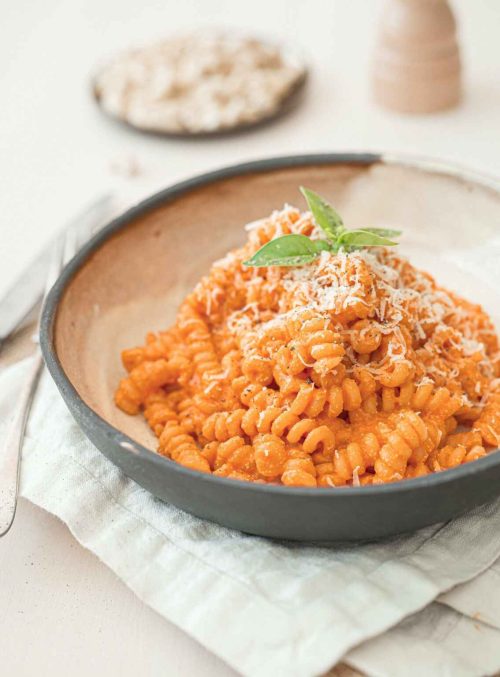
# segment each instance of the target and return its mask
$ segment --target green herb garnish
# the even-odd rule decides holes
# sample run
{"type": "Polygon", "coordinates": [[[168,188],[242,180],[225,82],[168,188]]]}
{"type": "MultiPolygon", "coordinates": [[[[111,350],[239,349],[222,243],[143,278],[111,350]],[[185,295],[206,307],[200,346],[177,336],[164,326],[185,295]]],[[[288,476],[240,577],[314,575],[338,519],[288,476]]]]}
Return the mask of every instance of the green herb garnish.
{"type": "Polygon", "coordinates": [[[302,187],[301,191],[304,196],[317,224],[324,232],[326,239],[314,240],[304,235],[294,234],[285,235],[272,240],[259,249],[249,260],[245,261],[242,265],[255,267],[276,266],[301,266],[312,262],[324,251],[337,252],[341,249],[347,252],[370,246],[393,246],[398,244],[389,238],[399,236],[402,231],[380,228],[368,228],[352,230],[346,229],[340,216],[330,204],[312,190],[302,187]]]}

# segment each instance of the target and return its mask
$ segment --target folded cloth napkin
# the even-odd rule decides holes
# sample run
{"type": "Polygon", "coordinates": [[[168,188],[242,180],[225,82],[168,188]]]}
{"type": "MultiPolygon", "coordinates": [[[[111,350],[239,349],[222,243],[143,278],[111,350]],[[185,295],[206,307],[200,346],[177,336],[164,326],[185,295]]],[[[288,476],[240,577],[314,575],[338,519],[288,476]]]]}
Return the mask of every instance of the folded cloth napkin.
{"type": "MultiPolygon", "coordinates": [[[[500,556],[500,502],[485,506],[460,519],[381,543],[324,547],[272,541],[235,532],[191,516],[156,499],[124,475],[89,442],[72,419],[48,374],[43,375],[35,401],[23,450],[21,494],[63,520],[80,543],[96,554],[147,604],[188,633],[244,675],[315,675],[326,671],[342,659],[369,674],[387,676],[432,674],[462,676],[491,674],[500,668],[500,563],[494,561],[500,556]]],[[[27,360],[0,373],[0,418],[4,429],[27,365],[27,360]]]]}

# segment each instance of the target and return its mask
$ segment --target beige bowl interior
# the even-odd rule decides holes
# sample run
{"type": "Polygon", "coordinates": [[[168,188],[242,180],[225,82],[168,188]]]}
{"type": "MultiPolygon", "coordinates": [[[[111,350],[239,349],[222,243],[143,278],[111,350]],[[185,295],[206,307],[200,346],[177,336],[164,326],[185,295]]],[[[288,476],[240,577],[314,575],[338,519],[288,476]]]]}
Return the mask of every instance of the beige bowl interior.
{"type": "Polygon", "coordinates": [[[285,202],[305,208],[298,187],[304,184],[330,199],[350,227],[366,225],[396,227],[405,231],[400,250],[416,264],[430,271],[444,284],[482,302],[491,313],[498,308],[497,292],[487,276],[463,266],[461,261],[499,233],[500,215],[500,196],[491,189],[455,176],[408,167],[378,163],[370,166],[336,165],[307,166],[267,171],[225,179],[196,189],[138,218],[109,239],[89,258],[71,281],[60,303],[55,332],[56,349],[63,368],[83,400],[107,421],[152,449],[156,446],[154,438],[140,416],[130,417],[117,410],[113,402],[113,393],[124,372],[120,360],[120,350],[141,343],[146,333],[168,327],[174,320],[178,304],[215,260],[245,240],[243,225],[282,207],[285,202]]]}

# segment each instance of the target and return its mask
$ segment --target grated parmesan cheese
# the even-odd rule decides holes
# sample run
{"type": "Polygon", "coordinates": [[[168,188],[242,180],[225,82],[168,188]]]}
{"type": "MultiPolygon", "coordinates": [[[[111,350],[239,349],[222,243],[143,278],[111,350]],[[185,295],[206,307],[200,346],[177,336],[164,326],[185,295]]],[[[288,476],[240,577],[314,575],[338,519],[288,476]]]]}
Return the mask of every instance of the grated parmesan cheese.
{"type": "MultiPolygon", "coordinates": [[[[488,384],[495,376],[498,356],[488,351],[485,342],[494,335],[493,328],[479,318],[484,317],[470,311],[468,304],[434,283],[431,276],[415,268],[389,248],[367,248],[356,251],[322,252],[313,263],[303,266],[241,269],[240,263],[269,240],[291,233],[304,234],[314,239],[325,237],[308,212],[302,212],[287,204],[283,210],[273,212],[270,217],[253,221],[245,227],[249,235],[249,244],[244,248],[230,253],[216,263],[213,270],[231,271],[235,287],[248,289],[247,301],[233,309],[223,318],[227,331],[238,341],[243,334],[246,338],[239,343],[244,355],[258,355],[263,362],[267,360],[255,346],[269,334],[285,327],[289,321],[301,323],[308,312],[324,318],[324,328],[336,332],[345,352],[343,365],[349,375],[361,368],[378,379],[393,370],[396,365],[408,364],[416,384],[454,384],[462,391],[462,364],[472,357],[482,376],[467,387],[465,405],[470,406],[483,406],[488,384]],[[368,338],[374,333],[380,335],[383,349],[374,352],[364,359],[352,348],[353,340],[368,338]],[[368,325],[360,329],[355,325],[359,318],[367,318],[368,325]],[[273,298],[275,305],[270,307],[269,298],[273,298]]],[[[210,284],[200,285],[197,294],[208,315],[220,313],[228,293],[227,283],[222,286],[216,274],[210,284]]],[[[325,375],[327,362],[312,361],[297,349],[294,353],[306,368],[325,375]]]]}

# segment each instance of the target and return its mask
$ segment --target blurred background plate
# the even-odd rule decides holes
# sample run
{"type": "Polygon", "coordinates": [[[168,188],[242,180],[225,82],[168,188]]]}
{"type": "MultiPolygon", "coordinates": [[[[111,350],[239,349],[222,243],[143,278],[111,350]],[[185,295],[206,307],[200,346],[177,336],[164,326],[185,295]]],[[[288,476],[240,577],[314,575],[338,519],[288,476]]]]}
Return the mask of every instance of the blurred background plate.
{"type": "Polygon", "coordinates": [[[163,136],[194,138],[209,137],[239,132],[260,126],[290,112],[301,101],[308,75],[308,71],[304,57],[296,45],[275,43],[261,37],[212,30],[176,35],[120,53],[100,66],[92,78],[91,87],[94,99],[102,112],[112,119],[141,132],[163,136]],[[266,86],[276,87],[280,75],[287,81],[280,83],[283,87],[272,102],[273,94],[266,86]],[[252,105],[259,106],[252,112],[252,105]]]}

